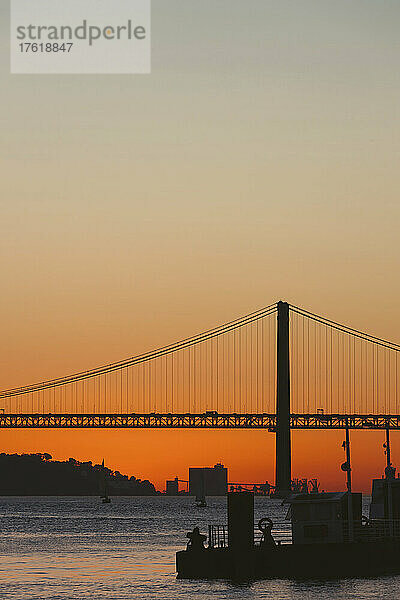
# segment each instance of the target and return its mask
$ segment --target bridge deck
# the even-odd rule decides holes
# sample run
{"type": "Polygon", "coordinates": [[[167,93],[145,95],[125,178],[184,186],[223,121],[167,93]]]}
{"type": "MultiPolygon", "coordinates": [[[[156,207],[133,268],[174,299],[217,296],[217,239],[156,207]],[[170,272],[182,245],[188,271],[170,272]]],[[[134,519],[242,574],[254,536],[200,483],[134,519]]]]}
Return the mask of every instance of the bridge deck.
{"type": "MultiPolygon", "coordinates": [[[[225,414],[213,413],[191,414],[169,414],[161,413],[139,414],[11,414],[2,413],[0,417],[0,428],[65,428],[69,429],[82,428],[144,428],[155,429],[159,428],[170,429],[264,429],[275,432],[276,424],[276,414],[245,414],[237,413],[225,414]]],[[[378,430],[387,429],[400,429],[400,415],[345,414],[291,414],[290,419],[290,428],[295,429],[311,430],[328,429],[374,429],[378,430]]]]}

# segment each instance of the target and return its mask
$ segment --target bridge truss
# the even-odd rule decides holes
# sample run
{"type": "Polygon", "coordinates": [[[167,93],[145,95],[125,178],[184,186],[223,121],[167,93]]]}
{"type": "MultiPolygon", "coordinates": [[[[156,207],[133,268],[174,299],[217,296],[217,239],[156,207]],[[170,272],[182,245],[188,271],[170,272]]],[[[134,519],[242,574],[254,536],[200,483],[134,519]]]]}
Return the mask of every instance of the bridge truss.
{"type": "MultiPolygon", "coordinates": [[[[177,414],[163,413],[141,414],[78,414],[0,414],[0,429],[100,429],[118,429],[122,428],[141,429],[247,429],[276,431],[276,414],[242,414],[238,413],[222,414],[177,414]]],[[[349,415],[337,414],[290,414],[290,428],[296,430],[338,430],[347,428],[357,430],[400,430],[400,415],[353,414],[349,415]]]]}

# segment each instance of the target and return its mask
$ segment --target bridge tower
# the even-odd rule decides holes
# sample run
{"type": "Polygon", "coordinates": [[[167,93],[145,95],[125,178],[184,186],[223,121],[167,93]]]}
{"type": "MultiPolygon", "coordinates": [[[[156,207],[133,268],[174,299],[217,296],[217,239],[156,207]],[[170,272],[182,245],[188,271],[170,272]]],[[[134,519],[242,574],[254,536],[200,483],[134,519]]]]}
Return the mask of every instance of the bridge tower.
{"type": "Polygon", "coordinates": [[[278,307],[277,318],[277,378],[276,401],[276,473],[275,477],[276,493],[277,497],[285,497],[290,493],[291,487],[291,443],[290,420],[290,366],[289,343],[289,304],[285,302],[279,301],[277,307],[278,307]]]}

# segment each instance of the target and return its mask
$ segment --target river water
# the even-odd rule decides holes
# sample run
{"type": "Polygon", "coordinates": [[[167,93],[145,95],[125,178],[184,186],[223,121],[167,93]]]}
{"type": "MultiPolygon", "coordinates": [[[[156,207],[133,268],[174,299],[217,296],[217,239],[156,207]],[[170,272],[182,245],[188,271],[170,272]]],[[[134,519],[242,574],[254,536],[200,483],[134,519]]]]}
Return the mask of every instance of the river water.
{"type": "MultiPolygon", "coordinates": [[[[75,600],[89,598],[95,600],[180,600],[243,599],[306,600],[313,597],[318,600],[347,599],[393,599],[399,597],[400,577],[384,577],[376,579],[345,579],[337,581],[300,581],[280,580],[262,581],[244,585],[234,585],[227,581],[206,582],[177,580],[175,570],[175,552],[185,547],[187,531],[198,525],[206,534],[208,523],[224,523],[226,519],[226,498],[209,498],[207,508],[195,508],[191,497],[179,497],[113,498],[112,504],[104,505],[96,497],[32,497],[24,498],[8,497],[0,499],[0,598],[6,600],[75,600]]],[[[290,530],[284,519],[286,510],[279,501],[266,498],[256,498],[255,517],[272,516],[282,536],[290,530]]]]}

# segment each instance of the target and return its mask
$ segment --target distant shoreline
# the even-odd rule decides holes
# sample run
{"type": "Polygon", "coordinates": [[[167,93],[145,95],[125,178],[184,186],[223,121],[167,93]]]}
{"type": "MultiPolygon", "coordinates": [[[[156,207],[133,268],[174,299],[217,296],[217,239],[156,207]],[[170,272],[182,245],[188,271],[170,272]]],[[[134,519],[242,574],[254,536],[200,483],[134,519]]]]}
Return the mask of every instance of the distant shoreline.
{"type": "Polygon", "coordinates": [[[150,481],[122,474],[118,471],[114,471],[103,465],[94,464],[90,461],[82,462],[70,457],[67,461],[54,461],[51,455],[46,453],[26,454],[10,454],[0,453],[0,496],[70,496],[102,496],[106,485],[109,496],[157,496],[161,494],[150,481]]]}

